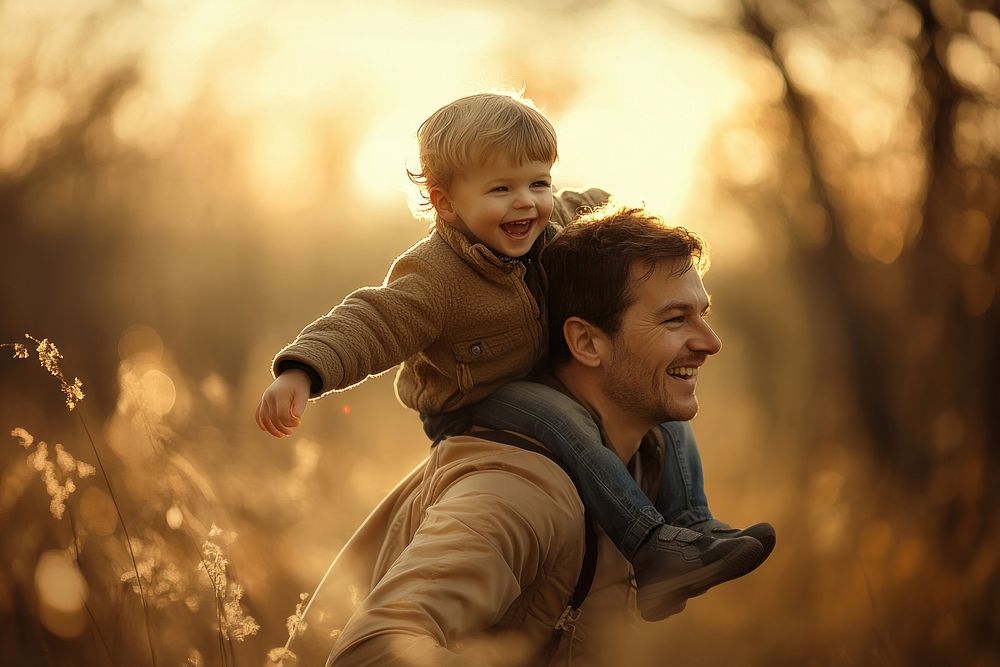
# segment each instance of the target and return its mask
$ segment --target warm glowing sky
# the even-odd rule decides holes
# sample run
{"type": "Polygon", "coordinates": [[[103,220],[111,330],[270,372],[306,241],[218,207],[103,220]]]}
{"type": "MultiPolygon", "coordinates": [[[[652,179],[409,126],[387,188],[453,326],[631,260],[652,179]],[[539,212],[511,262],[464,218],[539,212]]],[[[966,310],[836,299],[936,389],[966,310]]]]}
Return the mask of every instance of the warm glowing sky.
{"type": "Polygon", "coordinates": [[[671,19],[619,4],[577,16],[538,10],[532,5],[481,4],[474,9],[445,2],[422,7],[400,0],[384,3],[273,3],[227,2],[150,3],[136,20],[123,26],[145,53],[144,92],[127,100],[115,125],[121,137],[137,141],[156,141],[156,125],[192,104],[208,102],[249,129],[245,162],[262,204],[281,210],[284,202],[316,200],[325,191],[317,166],[326,159],[315,140],[316,126],[333,116],[358,134],[358,151],[343,157],[365,199],[400,198],[407,184],[404,170],[417,126],[431,111],[453,98],[491,87],[522,87],[548,112],[560,136],[561,163],[557,167],[557,185],[597,183],[619,195],[639,199],[672,218],[677,218],[689,194],[698,157],[713,126],[740,108],[750,94],[719,47],[671,24],[671,19]],[[569,80],[567,102],[559,108],[547,108],[545,95],[569,80]]]}

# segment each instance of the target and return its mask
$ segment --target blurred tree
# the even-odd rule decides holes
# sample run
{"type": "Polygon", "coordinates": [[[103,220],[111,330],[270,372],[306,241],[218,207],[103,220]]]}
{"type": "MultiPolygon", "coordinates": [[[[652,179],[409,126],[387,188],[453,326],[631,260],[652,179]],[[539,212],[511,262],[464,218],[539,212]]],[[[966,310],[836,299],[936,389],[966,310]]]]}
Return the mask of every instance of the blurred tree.
{"type": "MultiPolygon", "coordinates": [[[[110,164],[121,161],[136,167],[134,158],[107,155],[110,117],[123,95],[138,82],[136,67],[124,64],[92,78],[75,96],[62,102],[72,111],[50,132],[30,138],[21,157],[0,174],[0,215],[4,245],[11,250],[0,265],[0,281],[4,315],[0,335],[6,341],[21,340],[25,331],[65,342],[65,350],[74,354],[78,373],[105,390],[101,394],[110,398],[118,351],[99,344],[107,339],[107,330],[121,330],[122,325],[108,296],[119,291],[115,286],[123,278],[116,271],[118,259],[130,252],[130,237],[114,233],[108,213],[93,196],[107,176],[110,164]]],[[[44,85],[27,65],[20,73],[18,91],[1,116],[0,133],[15,134],[18,107],[30,106],[30,100],[44,85]]],[[[21,379],[17,382],[44,382],[44,378],[21,379]]]]}
{"type": "MultiPolygon", "coordinates": [[[[904,642],[902,663],[955,661],[955,648],[971,661],[981,649],[997,650],[996,604],[1000,596],[1000,566],[995,542],[983,543],[1000,517],[997,489],[1000,482],[1000,313],[995,300],[1000,276],[1000,29],[994,2],[835,2],[744,0],[739,23],[751,52],[778,73],[781,92],[750,126],[774,154],[774,179],[721,178],[727,190],[764,229],[775,222],[786,230],[791,263],[802,276],[817,354],[828,358],[815,382],[813,408],[825,401],[837,405],[837,420],[859,419],[863,437],[852,441],[855,452],[869,456],[886,483],[872,494],[878,513],[922,526],[928,562],[913,575],[926,595],[893,600],[904,617],[888,624],[904,642]],[[937,595],[933,589],[958,585],[966,591],[937,595]]],[[[830,442],[829,421],[816,418],[797,434],[804,444],[830,442]]],[[[802,464],[807,470],[818,458],[803,453],[802,464]]]]}
{"type": "Polygon", "coordinates": [[[58,341],[100,406],[113,406],[117,392],[118,336],[132,324],[149,324],[167,341],[169,354],[207,373],[215,370],[232,383],[243,373],[250,337],[232,335],[237,322],[252,326],[269,294],[260,266],[265,256],[262,230],[231,157],[237,128],[212,125],[209,106],[188,109],[172,122],[149,131],[161,133],[153,149],[122,136],[123,109],[143,95],[143,54],[124,45],[132,9],[126,5],[79,7],[60,15],[55,9],[34,13],[15,6],[3,54],[0,81],[7,95],[0,95],[0,216],[3,247],[14,249],[0,266],[0,299],[3,309],[0,338],[17,341],[26,330],[58,341]]]}
{"type": "MultiPolygon", "coordinates": [[[[906,472],[908,481],[924,486],[930,479],[936,420],[950,413],[959,414],[963,432],[970,442],[997,442],[999,413],[990,409],[989,398],[995,399],[1000,369],[993,341],[997,340],[996,280],[1000,269],[997,235],[992,233],[1000,208],[998,158],[995,128],[968,118],[995,118],[998,94],[962,87],[959,75],[942,65],[942,55],[965,33],[942,26],[926,3],[916,4],[922,30],[909,42],[919,82],[911,100],[921,120],[920,168],[899,175],[917,180],[918,196],[908,203],[911,229],[883,254],[879,216],[893,215],[890,192],[864,192],[880,184],[850,179],[873,161],[860,149],[850,146],[846,131],[820,99],[804,93],[789,72],[787,58],[778,45],[781,31],[802,30],[802,25],[782,24],[781,13],[772,14],[773,27],[756,3],[746,3],[743,26],[762,43],[785,81],[787,113],[800,143],[802,161],[792,166],[806,169],[810,186],[804,203],[819,205],[829,236],[819,244],[792,237],[805,257],[802,265],[818,298],[835,305],[846,334],[854,388],[876,451],[884,462],[906,472]],[[955,137],[968,136],[983,146],[973,155],[956,155],[955,137]],[[917,381],[916,369],[927,369],[930,381],[917,381]],[[836,171],[824,165],[841,161],[846,169],[836,171]],[[867,210],[856,202],[879,197],[867,210]],[[838,150],[849,153],[836,159],[827,155],[838,150]]],[[[800,17],[807,25],[825,3],[801,3],[800,17]]],[[[877,49],[879,35],[862,35],[877,49]]],[[[891,179],[888,188],[914,187],[891,179]]],[[[837,59],[836,44],[824,44],[837,59]]],[[[995,464],[997,451],[985,452],[995,464]]],[[[892,3],[883,3],[886,12],[896,9],[892,3]]],[[[955,60],[953,70],[964,66],[955,60]]]]}

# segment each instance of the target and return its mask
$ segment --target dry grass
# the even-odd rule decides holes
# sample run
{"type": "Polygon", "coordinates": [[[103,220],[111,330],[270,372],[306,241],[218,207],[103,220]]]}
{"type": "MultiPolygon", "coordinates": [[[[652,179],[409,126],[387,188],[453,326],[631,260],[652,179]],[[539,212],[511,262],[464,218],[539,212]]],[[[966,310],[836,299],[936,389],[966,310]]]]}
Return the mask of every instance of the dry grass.
{"type": "MultiPolygon", "coordinates": [[[[32,390],[51,403],[53,410],[33,408],[34,395],[13,397],[12,435],[0,467],[0,633],[19,633],[0,642],[0,665],[320,665],[331,645],[332,611],[358,603],[356,591],[339,592],[323,578],[339,545],[391,486],[423,456],[418,424],[406,410],[388,400],[389,376],[351,391],[351,411],[331,397],[310,413],[312,431],[278,445],[253,431],[248,406],[256,397],[211,373],[192,382],[167,353],[132,344],[121,347],[116,403],[98,411],[99,391],[63,374],[58,348],[47,341],[37,368],[25,363],[44,341],[32,339],[32,345],[3,344],[15,357],[0,360],[29,379],[55,377],[59,391],[32,390]],[[63,386],[80,389],[71,411],[63,386]]],[[[790,443],[759,440],[769,429],[752,421],[736,383],[706,383],[705,410],[696,426],[703,449],[713,510],[734,524],[768,519],[777,525],[780,543],[770,560],[752,575],[691,601],[685,613],[643,629],[641,640],[619,653],[635,665],[659,665],[665,653],[686,665],[914,665],[913,656],[925,653],[941,664],[995,665],[997,628],[996,595],[1000,565],[1000,542],[976,504],[991,499],[983,482],[984,464],[956,449],[939,467],[927,498],[908,495],[886,472],[846,447],[857,434],[829,428],[835,443],[811,442],[810,466],[796,466],[790,443]],[[955,535],[947,542],[931,528],[945,510],[954,518],[955,535]],[[989,627],[967,623],[966,618],[988,618],[989,627]]]]}
{"type": "MultiPolygon", "coordinates": [[[[38,596],[36,622],[52,635],[67,639],[92,637],[96,664],[131,664],[240,665],[234,646],[258,634],[261,626],[244,604],[245,587],[234,577],[228,552],[237,540],[237,533],[208,522],[209,528],[197,537],[198,527],[206,525],[190,505],[174,502],[164,514],[166,526],[156,525],[142,519],[126,520],[123,506],[114,490],[116,483],[108,473],[89,425],[78,407],[86,396],[80,378],[69,380],[62,370],[63,355],[52,341],[25,335],[32,343],[40,366],[58,381],[67,411],[76,413],[97,466],[73,454],[60,442],[51,447],[19,425],[10,432],[25,452],[24,465],[37,472],[49,500],[50,521],[61,522],[68,517],[69,531],[58,548],[42,553],[34,573],[38,596]],[[135,640],[121,637],[135,631],[126,614],[135,600],[142,609],[146,649],[141,651],[135,640]],[[169,646],[176,635],[206,637],[205,627],[214,628],[214,645],[169,646]],[[108,527],[107,512],[113,512],[118,525],[108,527]],[[108,602],[114,600],[117,608],[110,614],[108,602]],[[125,562],[117,554],[124,550],[129,556],[125,562]],[[203,631],[190,634],[192,624],[203,631]],[[178,620],[183,611],[191,618],[178,620]],[[182,663],[176,660],[180,648],[182,663]]],[[[129,369],[123,371],[121,414],[142,431],[155,452],[164,455],[170,438],[143,395],[128,385],[129,369]]],[[[294,613],[286,618],[287,640],[283,646],[273,648],[251,663],[289,667],[299,661],[289,645],[306,630],[307,593],[300,594],[294,613]]],[[[27,344],[13,342],[0,345],[11,350],[15,359],[24,360],[32,356],[27,344]]],[[[169,471],[181,477],[193,472],[182,464],[169,471]]],[[[42,652],[51,661],[51,649],[43,641],[42,652]]],[[[210,487],[200,500],[213,501],[210,487]]],[[[20,493],[27,492],[27,484],[20,482],[20,493]]],[[[137,499],[131,497],[125,504],[133,507],[137,499]]]]}

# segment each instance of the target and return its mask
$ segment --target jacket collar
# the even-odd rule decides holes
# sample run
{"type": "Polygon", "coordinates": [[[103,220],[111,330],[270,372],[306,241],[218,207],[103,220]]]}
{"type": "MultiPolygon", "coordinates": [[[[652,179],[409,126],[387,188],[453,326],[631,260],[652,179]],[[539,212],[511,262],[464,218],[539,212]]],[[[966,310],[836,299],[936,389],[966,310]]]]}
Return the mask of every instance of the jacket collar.
{"type": "Polygon", "coordinates": [[[439,235],[459,257],[471,264],[480,268],[492,266],[508,272],[519,263],[526,264],[537,260],[542,248],[550,236],[549,229],[544,229],[527,254],[522,258],[509,258],[499,255],[482,243],[472,241],[456,228],[436,217],[432,230],[439,235]]]}

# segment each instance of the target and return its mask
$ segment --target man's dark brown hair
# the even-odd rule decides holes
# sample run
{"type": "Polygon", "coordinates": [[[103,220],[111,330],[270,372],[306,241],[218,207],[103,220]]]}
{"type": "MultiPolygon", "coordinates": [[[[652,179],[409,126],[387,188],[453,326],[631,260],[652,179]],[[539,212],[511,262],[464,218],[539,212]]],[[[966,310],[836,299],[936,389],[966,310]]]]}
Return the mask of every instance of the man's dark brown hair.
{"type": "Polygon", "coordinates": [[[548,281],[549,352],[551,363],[560,364],[571,359],[563,334],[563,324],[568,317],[576,316],[598,327],[610,336],[619,331],[624,313],[633,302],[635,284],[630,279],[630,268],[638,262],[649,270],[639,276],[639,282],[646,280],[660,261],[688,259],[678,265],[678,275],[694,268],[703,274],[708,264],[707,251],[701,239],[685,228],[668,226],[662,219],[640,207],[628,207],[610,203],[582,216],[564,228],[546,248],[541,258],[548,281]]]}

